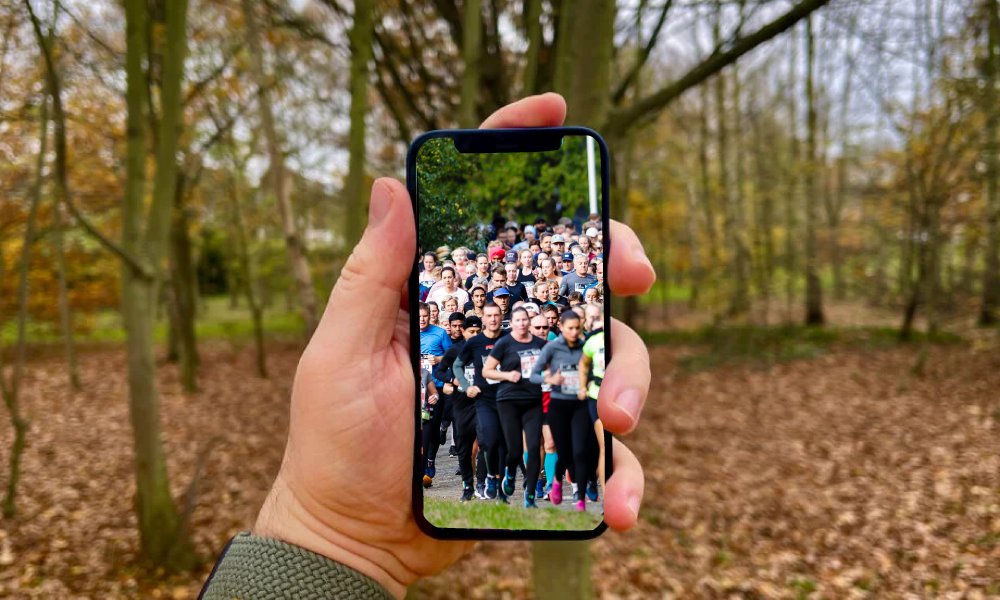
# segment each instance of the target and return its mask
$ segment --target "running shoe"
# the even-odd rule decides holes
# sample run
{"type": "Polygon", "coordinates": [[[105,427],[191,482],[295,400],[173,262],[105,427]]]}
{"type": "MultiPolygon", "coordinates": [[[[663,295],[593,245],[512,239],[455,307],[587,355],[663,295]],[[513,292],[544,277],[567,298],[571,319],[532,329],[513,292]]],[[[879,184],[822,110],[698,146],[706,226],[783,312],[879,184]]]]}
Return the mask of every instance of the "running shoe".
{"type": "Polygon", "coordinates": [[[588,499],[592,502],[596,502],[599,498],[599,494],[597,485],[595,481],[590,481],[587,486],[586,495],[588,499]]]}
{"type": "Polygon", "coordinates": [[[583,499],[579,491],[575,490],[574,490],[572,499],[573,503],[579,502],[583,499]]]}
{"type": "Polygon", "coordinates": [[[548,482],[546,474],[544,470],[543,469],[540,473],[539,478],[539,482],[541,482],[542,486],[545,487],[548,485],[548,482]]]}
{"type": "Polygon", "coordinates": [[[432,459],[428,461],[428,471],[427,475],[429,475],[429,477],[433,479],[434,478],[436,474],[436,470],[434,464],[434,460],[432,459]]]}
{"type": "Polygon", "coordinates": [[[457,451],[455,446],[451,444],[449,451],[449,457],[457,457],[457,451]]]}
{"type": "Polygon", "coordinates": [[[497,501],[504,504],[508,504],[509,506],[508,496],[501,491],[500,491],[497,496],[497,501]]]}
{"type": "Polygon", "coordinates": [[[550,500],[550,497],[549,497],[551,489],[551,484],[543,489],[543,492],[537,496],[539,500],[550,500]]]}
{"type": "Polygon", "coordinates": [[[504,494],[508,496],[513,495],[514,491],[516,474],[512,475],[509,471],[509,469],[505,469],[505,475],[502,483],[502,487],[504,494]]]}
{"type": "Polygon", "coordinates": [[[536,497],[544,499],[545,491],[545,487],[543,481],[539,480],[536,485],[535,494],[536,497]]]}
{"type": "Polygon", "coordinates": [[[496,499],[498,495],[497,484],[496,478],[492,477],[488,477],[487,482],[486,495],[488,499],[496,499]]]}
{"type": "MultiPolygon", "coordinates": [[[[577,483],[573,482],[571,482],[574,496],[576,496],[577,495],[579,491],[579,487],[577,483]]],[[[433,468],[433,463],[431,465],[433,468]]]]}
{"type": "Polygon", "coordinates": [[[456,468],[455,476],[461,476],[461,470],[459,467],[457,470],[456,468]]]}
{"type": "Polygon", "coordinates": [[[479,499],[486,500],[487,498],[485,490],[485,483],[478,483],[476,486],[475,497],[479,499]]]}
{"type": "Polygon", "coordinates": [[[536,504],[533,496],[528,495],[527,490],[525,490],[524,509],[536,509],[538,508],[536,504]]]}
{"type": "Polygon", "coordinates": [[[471,486],[463,488],[463,493],[460,501],[461,503],[472,501],[475,497],[473,488],[471,486]]]}
{"type": "Polygon", "coordinates": [[[585,512],[586,510],[585,502],[584,500],[580,500],[576,502],[575,507],[575,511],[578,512],[585,512]]]}
{"type": "Polygon", "coordinates": [[[561,482],[556,481],[553,484],[548,494],[548,499],[554,504],[560,504],[562,500],[562,492],[561,488],[562,486],[561,482]]]}

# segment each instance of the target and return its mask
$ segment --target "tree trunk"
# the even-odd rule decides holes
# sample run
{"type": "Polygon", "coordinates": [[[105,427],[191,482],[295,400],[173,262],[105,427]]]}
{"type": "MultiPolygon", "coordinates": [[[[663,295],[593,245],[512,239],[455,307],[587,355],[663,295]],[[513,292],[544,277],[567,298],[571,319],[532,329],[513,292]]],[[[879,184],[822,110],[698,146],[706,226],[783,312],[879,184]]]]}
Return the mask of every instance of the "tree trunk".
{"type": "MultiPolygon", "coordinates": [[[[610,103],[609,96],[615,13],[614,0],[563,0],[560,13],[556,63],[555,90],[563,94],[567,102],[567,124],[598,128],[605,120],[610,103]]],[[[533,542],[533,579],[535,596],[540,597],[579,600],[588,600],[593,597],[590,576],[590,548],[587,542],[533,542]]],[[[613,205],[624,205],[628,200],[620,197],[613,205]]],[[[625,318],[628,311],[623,308],[619,314],[625,318]]]]}
{"type": "Polygon", "coordinates": [[[526,63],[524,71],[521,96],[525,97],[535,94],[538,86],[539,56],[544,40],[542,33],[541,19],[542,5],[541,0],[524,0],[522,12],[524,20],[524,25],[528,46],[525,59],[526,63]]]}
{"type": "Polygon", "coordinates": [[[246,228],[241,206],[242,182],[242,168],[233,168],[235,180],[232,185],[233,222],[235,230],[239,257],[238,263],[241,269],[243,278],[246,282],[246,293],[253,323],[258,375],[262,378],[268,378],[266,359],[266,352],[264,336],[262,310],[258,289],[259,283],[255,261],[250,250],[246,228]]]}
{"type": "Polygon", "coordinates": [[[698,156],[699,170],[699,180],[703,210],[705,219],[705,226],[709,247],[709,265],[706,269],[711,273],[719,264],[719,252],[713,207],[713,201],[710,177],[709,145],[711,135],[708,118],[710,98],[708,85],[704,83],[701,87],[701,108],[699,115],[698,156]]]}
{"type": "Polygon", "coordinates": [[[195,302],[192,282],[194,278],[194,265],[190,235],[190,227],[186,207],[184,206],[185,192],[185,177],[179,175],[176,187],[172,237],[172,271],[170,282],[172,289],[171,298],[174,304],[176,320],[176,329],[181,370],[181,381],[183,390],[188,393],[197,392],[197,366],[199,362],[195,326],[195,302]]]}
{"type": "Polygon", "coordinates": [[[799,199],[799,172],[801,167],[798,122],[798,86],[797,82],[798,60],[798,39],[797,28],[790,31],[791,41],[791,49],[789,57],[789,110],[791,129],[789,167],[786,179],[787,188],[784,199],[784,215],[785,237],[783,264],[785,271],[785,320],[791,323],[795,296],[795,285],[797,281],[796,214],[799,199]]]}
{"type": "Polygon", "coordinates": [[[52,242],[56,263],[58,286],[60,319],[65,357],[69,382],[72,389],[79,391],[82,387],[79,376],[73,329],[73,316],[68,297],[68,287],[66,275],[67,270],[63,242],[63,235],[61,213],[61,206],[58,199],[53,207],[53,225],[52,242]]]}
{"type": "Polygon", "coordinates": [[[365,122],[367,111],[367,103],[369,68],[372,56],[374,25],[373,17],[374,5],[373,0],[355,0],[353,23],[350,37],[351,51],[350,84],[351,93],[348,173],[344,185],[345,200],[347,211],[346,244],[351,249],[360,239],[364,231],[368,202],[364,187],[364,180],[366,157],[366,147],[365,122]]]}
{"type": "MultiPolygon", "coordinates": [[[[15,352],[15,363],[10,386],[4,386],[4,400],[14,431],[9,464],[7,487],[3,501],[2,513],[5,518],[13,518],[16,514],[16,496],[20,475],[20,467],[28,425],[28,421],[21,415],[19,402],[20,398],[20,389],[26,357],[26,328],[28,315],[29,277],[32,250],[35,242],[35,226],[44,186],[45,159],[47,151],[48,129],[48,94],[44,94],[42,100],[39,123],[40,127],[40,147],[36,164],[36,180],[33,188],[23,240],[20,267],[18,289],[17,338],[15,352]]],[[[4,377],[3,369],[0,369],[0,378],[4,377]]]]}
{"type": "Polygon", "coordinates": [[[1000,72],[1000,55],[997,48],[1000,43],[1000,11],[996,0],[988,0],[988,52],[985,64],[984,108],[988,114],[984,133],[983,152],[986,169],[986,210],[987,236],[982,298],[979,319],[979,323],[984,326],[997,324],[997,312],[1000,307],[1000,197],[998,191],[1000,141],[998,141],[998,122],[1000,115],[996,91],[997,79],[1000,72]]]}
{"type": "Polygon", "coordinates": [[[482,9],[480,0],[464,0],[463,51],[463,71],[461,81],[461,97],[459,111],[459,124],[462,129],[475,129],[478,124],[477,108],[478,104],[478,92],[480,77],[480,56],[482,41],[482,9]]]}
{"type": "Polygon", "coordinates": [[[816,205],[819,195],[817,176],[817,116],[814,86],[815,53],[814,49],[815,43],[811,16],[806,19],[807,60],[806,90],[807,100],[807,181],[808,197],[806,201],[806,301],[805,324],[809,326],[822,325],[825,319],[823,313],[821,284],[818,273],[818,263],[816,233],[816,205]]]}
{"type": "MultiPolygon", "coordinates": [[[[176,183],[176,149],[182,121],[181,88],[186,47],[186,22],[187,0],[175,0],[166,4],[166,25],[162,50],[161,107],[153,201],[144,227],[147,91],[147,76],[143,65],[147,50],[146,32],[149,17],[145,0],[127,0],[125,5],[127,42],[126,57],[128,117],[126,190],[123,206],[123,248],[131,256],[142,256],[155,270],[165,257],[176,183]]],[[[172,498],[161,438],[153,345],[154,312],[159,296],[159,278],[137,273],[130,265],[122,264],[122,316],[127,335],[129,404],[134,443],[137,492],[136,503],[142,557],[168,570],[181,570],[193,567],[196,559],[188,534],[172,498]]]]}
{"type": "Polygon", "coordinates": [[[318,324],[317,303],[305,247],[297,228],[294,208],[289,194],[280,141],[274,120],[269,92],[271,83],[265,75],[260,37],[254,6],[252,0],[242,0],[251,57],[251,69],[257,89],[258,108],[267,143],[270,160],[269,174],[271,190],[275,197],[279,210],[292,274],[298,297],[298,305],[305,323],[307,337],[311,337],[318,324]]]}
{"type": "Polygon", "coordinates": [[[746,180],[742,112],[742,91],[738,67],[738,63],[734,63],[732,69],[733,82],[734,140],[735,179],[733,190],[734,246],[735,250],[734,265],[736,278],[730,313],[736,315],[746,313],[750,307],[749,278],[751,259],[747,241],[746,192],[745,186],[746,180]]]}

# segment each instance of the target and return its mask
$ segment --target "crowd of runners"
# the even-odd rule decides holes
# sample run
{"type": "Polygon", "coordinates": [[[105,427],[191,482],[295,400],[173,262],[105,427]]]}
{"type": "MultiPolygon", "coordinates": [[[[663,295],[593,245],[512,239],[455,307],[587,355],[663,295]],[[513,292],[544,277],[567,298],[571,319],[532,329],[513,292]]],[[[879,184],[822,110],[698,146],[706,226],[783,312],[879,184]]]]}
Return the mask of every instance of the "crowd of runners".
{"type": "Polygon", "coordinates": [[[518,475],[522,478],[524,508],[537,508],[536,499],[560,504],[571,491],[575,510],[585,512],[587,499],[596,503],[603,489],[604,435],[595,404],[604,372],[604,242],[600,216],[593,214],[578,227],[566,216],[550,227],[543,217],[523,227],[511,220],[501,229],[487,228],[483,252],[444,246],[419,256],[421,373],[423,486],[433,486],[437,451],[450,443],[449,454],[458,458],[459,469],[454,475],[463,482],[462,503],[476,499],[509,503],[518,475]]]}

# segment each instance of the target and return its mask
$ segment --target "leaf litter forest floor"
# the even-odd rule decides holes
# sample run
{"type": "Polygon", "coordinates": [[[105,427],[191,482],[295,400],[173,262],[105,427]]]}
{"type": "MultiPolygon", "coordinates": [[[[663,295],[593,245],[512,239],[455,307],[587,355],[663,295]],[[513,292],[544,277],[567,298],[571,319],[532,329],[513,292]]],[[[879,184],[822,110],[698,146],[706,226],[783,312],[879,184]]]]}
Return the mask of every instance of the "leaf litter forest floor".
{"type": "MultiPolygon", "coordinates": [[[[784,340],[789,344],[814,344],[816,351],[774,360],[693,361],[720,348],[710,336],[652,338],[653,389],[639,430],[626,441],[645,465],[646,489],[639,525],[630,534],[608,533],[593,544],[595,594],[602,598],[906,598],[1000,598],[1000,345],[995,330],[943,344],[854,343],[854,336],[784,340]]],[[[201,451],[212,441],[192,516],[195,543],[207,562],[202,572],[168,578],[137,566],[131,440],[125,395],[125,354],[118,347],[91,348],[80,357],[84,392],[70,394],[60,360],[49,350],[29,359],[22,402],[31,422],[16,520],[0,522],[0,598],[195,598],[214,557],[230,536],[249,527],[279,465],[287,427],[287,400],[299,349],[291,344],[270,345],[271,381],[253,378],[253,348],[222,341],[203,342],[200,393],[182,395],[175,365],[160,365],[162,426],[175,496],[183,495],[201,451]]],[[[454,566],[416,587],[423,598],[532,598],[528,543],[484,543],[454,566]]],[[[6,423],[0,430],[0,451],[5,463],[12,433],[6,423]]]]}

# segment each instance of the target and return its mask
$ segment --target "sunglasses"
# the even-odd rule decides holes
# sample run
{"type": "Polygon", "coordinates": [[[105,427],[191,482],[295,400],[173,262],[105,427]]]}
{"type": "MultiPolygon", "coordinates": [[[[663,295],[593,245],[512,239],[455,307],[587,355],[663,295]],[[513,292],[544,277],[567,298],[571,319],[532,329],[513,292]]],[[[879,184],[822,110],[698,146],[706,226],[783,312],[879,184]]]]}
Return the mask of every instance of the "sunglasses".
{"type": "Polygon", "coordinates": [[[532,326],[532,329],[548,330],[549,328],[549,326],[532,326]]]}

